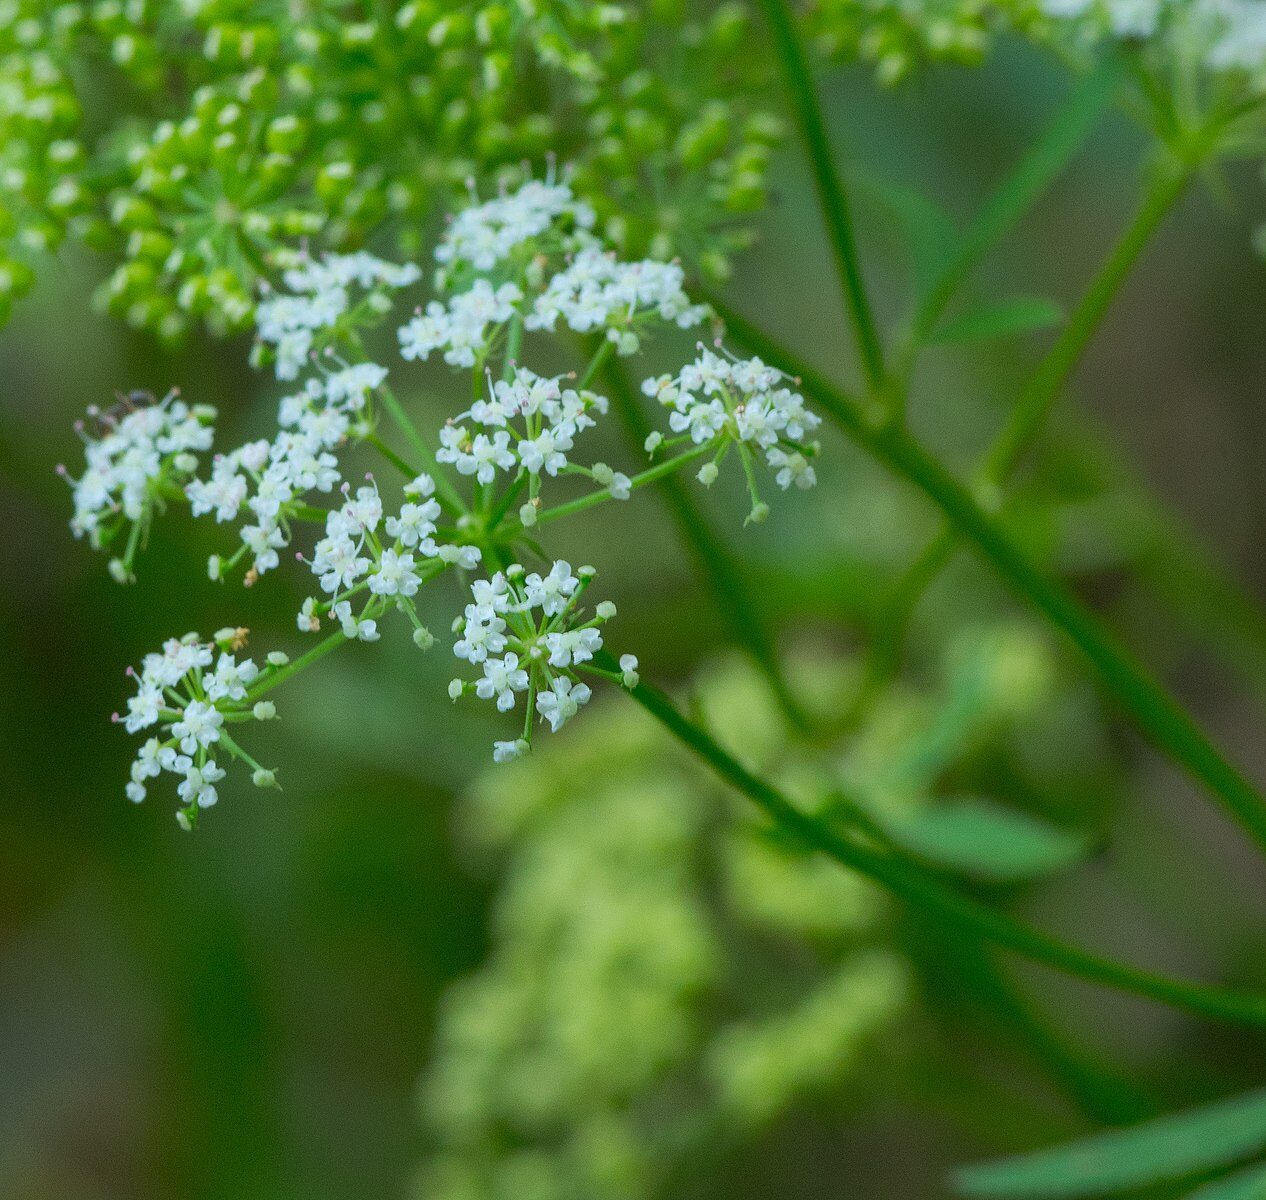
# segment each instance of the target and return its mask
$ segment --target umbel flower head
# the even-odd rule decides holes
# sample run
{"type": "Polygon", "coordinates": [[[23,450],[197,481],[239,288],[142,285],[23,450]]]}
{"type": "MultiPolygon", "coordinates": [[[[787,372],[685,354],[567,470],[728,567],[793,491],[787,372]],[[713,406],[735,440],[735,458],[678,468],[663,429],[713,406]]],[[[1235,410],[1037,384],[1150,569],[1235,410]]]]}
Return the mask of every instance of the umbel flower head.
{"type": "Polygon", "coordinates": [[[283,549],[297,540],[315,586],[295,617],[299,632],[322,636],[299,660],[238,661],[231,630],[218,647],[190,636],[145,659],[123,725],[134,734],[159,726],[137,758],[129,793],[140,800],[149,778],[178,774],[183,824],[215,801],[226,755],[249,763],[257,784],[273,780],[229,735],[232,723],[273,715],[261,693],[345,642],[377,642],[396,613],[410,624],[414,644],[425,651],[436,641],[424,621],[427,585],[446,572],[493,571],[470,584],[470,601],[454,626],[455,652],[476,674],[450,683],[453,700],[469,692],[507,714],[523,705],[518,736],[495,742],[494,760],[505,763],[529,750],[537,726],[560,730],[589,702],[593,677],[636,688],[639,662],[627,653],[614,665],[604,650],[604,628],[614,604],[583,605],[595,571],[546,557],[547,569],[530,571],[520,560],[545,554],[533,539],[539,525],[610,500],[629,500],[635,489],[709,455],[699,475],[707,484],[731,450],[741,457],[757,520],[769,512],[756,492],[754,464],[762,458],[782,488],[812,485],[817,420],[785,377],[757,360],[735,360],[704,348],[676,374],[650,381],[645,389],[668,409],[669,438],[656,434],[647,451],[682,449],[634,478],[602,462],[577,462],[577,447],[608,414],[608,399],[588,385],[611,354],[633,355],[655,329],[697,326],[709,311],[689,301],[679,263],[622,261],[592,233],[588,207],[552,176],[471,206],[453,220],[437,251],[438,283],[449,291],[396,330],[404,359],[424,359],[437,352],[471,378],[461,391],[475,397],[428,441],[388,386],[388,368],[365,357],[363,335],[389,318],[395,293],[420,279],[420,269],[361,254],[291,257],[278,287],[258,306],[256,364],[270,363],[292,389],[279,402],[276,433],[216,455],[203,475],[195,452],[211,448],[210,416],[172,399],[100,420],[103,436],[89,441],[89,470],[76,483],[75,530],[99,541],[131,522],[130,548],[117,573],[130,574],[132,553],[156,505],[184,499],[193,516],[240,524],[236,550],[210,559],[210,577],[223,580],[242,565],[247,586],[281,565],[283,549]],[[544,376],[524,363],[533,343],[563,329],[601,336],[584,371],[544,376]],[[395,498],[373,471],[349,479],[347,456],[374,450],[407,479],[395,498]],[[430,470],[419,470],[381,438],[378,418],[388,412],[430,470]],[[541,504],[546,482],[588,490],[547,510],[541,504]]]}
{"type": "Polygon", "coordinates": [[[123,554],[110,560],[111,573],[121,581],[131,579],[135,556],[147,534],[152,517],[197,469],[197,453],[208,450],[213,442],[215,410],[207,406],[190,407],[173,392],[159,402],[141,391],[121,398],[110,410],[89,410],[89,420],[75,426],[85,445],[85,469],[77,479],[63,467],[58,470],[72,485],[74,508],[71,527],[76,537],[87,536],[95,548],[108,548],[127,532],[123,554]]]}
{"type": "Polygon", "coordinates": [[[238,658],[235,652],[243,646],[247,631],[228,629],[203,642],[196,633],[168,640],[159,652],[146,655],[139,672],[128,668],[138,690],[128,701],[125,715],[113,715],[131,733],[157,729],[142,745],[134,761],[126,791],[129,798],[138,803],[147,797],[147,782],[169,772],[181,779],[175,790],[182,803],[177,815],[182,827],[191,828],[200,810],[214,805],[219,797],[216,786],[226,775],[216,756],[222,753],[251,767],[256,786],[274,786],[276,777],[245,752],[225,727],[240,722],[270,720],[277,714],[271,701],[259,699],[288,661],[284,654],[270,654],[262,669],[251,658],[238,658]]]}
{"type": "Polygon", "coordinates": [[[625,654],[617,674],[593,666],[594,657],[603,649],[602,627],[616,612],[610,601],[599,603],[588,619],[580,601],[595,575],[592,567],[582,567],[575,573],[566,561],[557,560],[546,573],[528,573],[518,564],[472,584],[471,601],[453,628],[460,635],[453,653],[483,672],[475,681],[454,678],[449,690],[452,700],[472,691],[479,699],[494,701],[499,712],[512,712],[520,694],[526,695],[522,736],[494,744],[494,760],[504,763],[520,756],[531,747],[535,717],[557,732],[591,698],[591,689],[577,674],[582,669],[614,679],[630,687],[636,684],[637,659],[625,654]]]}
{"type": "Polygon", "coordinates": [[[753,506],[748,520],[763,521],[770,511],[758,494],[753,464],[762,455],[780,489],[813,487],[817,477],[809,460],[819,452],[818,443],[807,440],[822,422],[806,405],[802,395],[787,385],[795,381],[758,359],[732,359],[700,345],[698,357],[675,376],[666,375],[644,381],[642,391],[669,410],[669,427],[677,437],[665,441],[657,434],[647,441],[649,453],[687,440],[701,447],[716,447],[713,455],[699,470],[698,477],[707,487],[717,478],[720,464],[734,448],[741,459],[753,506]]]}

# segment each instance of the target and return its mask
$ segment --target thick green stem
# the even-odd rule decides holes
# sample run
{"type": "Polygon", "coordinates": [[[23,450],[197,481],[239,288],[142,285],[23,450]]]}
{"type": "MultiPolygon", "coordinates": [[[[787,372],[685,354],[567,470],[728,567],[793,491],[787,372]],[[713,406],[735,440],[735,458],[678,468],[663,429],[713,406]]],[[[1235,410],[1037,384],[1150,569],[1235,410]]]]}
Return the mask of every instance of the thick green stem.
{"type": "Polygon", "coordinates": [[[1152,742],[1205,784],[1266,850],[1266,800],[1221,754],[1181,706],[1165,691],[1067,590],[1033,566],[996,520],[948,471],[901,428],[876,426],[865,419],[860,404],[832,386],[822,375],[802,363],[736,313],[722,313],[736,335],[773,365],[800,377],[803,390],[865,450],[932,500],[959,534],[971,541],[1011,587],[1066,633],[1095,666],[1108,691],[1152,742]]]}
{"type": "MultiPolygon", "coordinates": [[[[1134,216],[1073,313],[1069,321],[1020,394],[1001,432],[985,455],[980,468],[981,482],[988,488],[1002,488],[1042,430],[1073,369],[1099,327],[1107,311],[1149,240],[1186,188],[1193,168],[1185,163],[1167,161],[1158,168],[1134,216]]],[[[961,542],[961,534],[948,521],[894,584],[883,605],[884,620],[876,635],[854,713],[862,711],[871,698],[898,670],[910,624],[924,592],[950,562],[961,542]]]]}
{"type": "Polygon", "coordinates": [[[773,36],[774,46],[790,98],[795,118],[806,147],[848,309],[857,339],[867,382],[872,392],[881,389],[885,375],[882,346],[862,277],[847,198],[833,158],[806,57],[798,39],[786,0],[759,0],[773,36]]]}
{"type": "MultiPolygon", "coordinates": [[[[672,473],[663,478],[662,494],[682,542],[694,560],[699,575],[709,587],[720,612],[727,618],[734,638],[744,647],[766,678],[783,713],[795,728],[803,732],[810,727],[809,718],[797,701],[786,680],[765,623],[753,603],[744,578],[694,502],[681,479],[672,473]]],[[[630,444],[640,452],[651,428],[620,366],[608,363],[603,378],[617,412],[625,427],[630,444]]]]}
{"type": "MultiPolygon", "coordinates": [[[[1030,959],[1085,980],[1205,1016],[1266,1028],[1266,997],[1177,980],[1096,956],[1052,937],[957,892],[924,869],[866,845],[845,838],[803,812],[773,786],[744,768],[704,731],[684,717],[663,693],[643,683],[631,690],[631,696],[730,785],[750,799],[781,827],[811,848],[872,879],[910,903],[933,912],[981,938],[1014,951],[1030,959]]],[[[604,654],[597,662],[606,669],[613,665],[604,654]]]]}

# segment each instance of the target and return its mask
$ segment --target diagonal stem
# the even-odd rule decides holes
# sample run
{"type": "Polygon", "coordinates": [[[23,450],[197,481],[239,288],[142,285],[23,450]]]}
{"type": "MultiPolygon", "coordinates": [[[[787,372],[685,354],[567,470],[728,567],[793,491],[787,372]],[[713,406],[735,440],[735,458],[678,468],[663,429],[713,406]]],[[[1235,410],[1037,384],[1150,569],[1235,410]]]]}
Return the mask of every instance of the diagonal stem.
{"type": "Polygon", "coordinates": [[[833,161],[822,114],[804,52],[797,35],[786,0],[759,0],[772,34],[776,53],[788,91],[797,124],[806,147],[846,303],[855,332],[868,386],[873,392],[881,389],[885,376],[882,347],[861,272],[847,196],[833,161]]]}
{"type": "Polygon", "coordinates": [[[881,427],[867,421],[858,402],[832,386],[824,376],[799,361],[756,327],[732,312],[722,313],[736,335],[773,365],[800,378],[804,391],[830,415],[856,443],[889,469],[925,494],[964,538],[970,541],[1012,588],[1069,636],[1096,668],[1106,689],[1151,741],[1203,783],[1266,851],[1266,799],[1228,762],[1191,717],[1068,590],[1036,568],[1006,534],[997,520],[935,459],[904,430],[888,425],[881,427]]]}
{"type": "MultiPolygon", "coordinates": [[[[1025,453],[1040,434],[1073,369],[1099,327],[1110,306],[1152,235],[1183,193],[1193,172],[1187,164],[1167,163],[1157,170],[1134,216],[1073,313],[1072,317],[1023,389],[1004,426],[986,454],[980,468],[981,481],[987,488],[1001,488],[1010,479],[1025,453]]],[[[913,615],[925,591],[952,559],[963,539],[953,524],[947,522],[892,586],[883,605],[886,620],[877,633],[867,665],[867,673],[855,706],[858,712],[896,672],[913,615]]]]}
{"type": "MultiPolygon", "coordinates": [[[[704,731],[681,714],[664,693],[642,682],[629,694],[730,785],[750,799],[781,827],[807,846],[872,879],[910,903],[933,912],[979,937],[1073,976],[1205,1016],[1266,1028],[1266,997],[1179,980],[1096,956],[1026,925],[997,910],[966,897],[923,868],[841,835],[801,810],[771,784],[747,770],[704,731]]],[[[596,662],[605,669],[615,666],[604,653],[596,662]]]]}

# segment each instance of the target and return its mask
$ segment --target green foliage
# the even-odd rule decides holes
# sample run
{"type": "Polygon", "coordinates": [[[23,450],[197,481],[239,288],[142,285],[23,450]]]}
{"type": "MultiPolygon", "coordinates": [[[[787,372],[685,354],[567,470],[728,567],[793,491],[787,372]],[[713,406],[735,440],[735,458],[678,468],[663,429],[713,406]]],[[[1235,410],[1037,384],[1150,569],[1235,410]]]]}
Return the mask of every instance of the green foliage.
{"type": "Polygon", "coordinates": [[[778,122],[751,102],[758,63],[739,51],[749,22],[741,5],[658,3],[649,20],[620,5],[411,1],[387,12],[369,2],[326,0],[300,7],[281,0],[219,0],[179,5],[148,0],[107,0],[51,6],[40,0],[6,0],[0,11],[0,236],[4,241],[0,298],[6,304],[30,284],[32,261],[71,231],[119,260],[100,296],[131,323],[174,338],[199,319],[219,333],[240,329],[249,319],[258,284],[273,274],[275,251],[303,239],[326,248],[352,248],[382,234],[406,254],[419,252],[424,221],[472,179],[486,188],[520,179],[550,155],[569,165],[577,185],[598,208],[608,237],[625,250],[683,254],[716,273],[745,238],[737,219],[762,203],[769,150],[780,138],[778,122]]]}
{"type": "MultiPolygon", "coordinates": [[[[1109,1132],[1020,1158],[961,1170],[955,1176],[957,1191],[969,1197],[1059,1200],[1106,1195],[1191,1176],[1235,1164],[1266,1147],[1266,1093],[1258,1091],[1201,1108],[1167,1116],[1127,1129],[1109,1132]]],[[[1244,1186],[1254,1187],[1251,1174],[1244,1186]]]]}

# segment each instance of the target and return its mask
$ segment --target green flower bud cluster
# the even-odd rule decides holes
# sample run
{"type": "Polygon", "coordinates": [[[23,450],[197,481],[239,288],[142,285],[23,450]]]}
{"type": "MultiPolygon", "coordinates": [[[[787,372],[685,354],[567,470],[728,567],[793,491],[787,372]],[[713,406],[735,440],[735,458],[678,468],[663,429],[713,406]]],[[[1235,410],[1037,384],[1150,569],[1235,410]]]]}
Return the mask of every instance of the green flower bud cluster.
{"type": "Polygon", "coordinates": [[[66,49],[83,17],[81,5],[66,5],[53,9],[32,0],[0,0],[0,321],[7,317],[14,299],[26,291],[33,281],[32,260],[59,244],[70,220],[88,205],[82,178],[83,148],[75,138],[82,110],[65,71],[66,49]]]}
{"type": "MultiPolygon", "coordinates": [[[[451,990],[440,1016],[437,1057],[422,1084],[423,1107],[436,1147],[418,1188],[430,1200],[483,1200],[508,1195],[555,1200],[578,1195],[604,1200],[657,1194],[702,1155],[708,1161],[815,1095],[856,1095],[865,1089],[912,1000],[912,980],[905,960],[886,943],[887,900],[867,881],[773,836],[667,740],[661,729],[638,709],[612,700],[591,713],[587,736],[485,775],[466,807],[467,833],[481,852],[505,860],[504,880],[493,911],[494,945],[483,969],[451,990]],[[790,962],[799,964],[793,988],[752,993],[752,980],[777,980],[790,962]]],[[[1041,642],[1018,628],[962,633],[947,654],[942,685],[929,694],[892,693],[846,749],[808,750],[794,741],[762,677],[739,661],[714,665],[694,687],[693,710],[729,750],[826,818],[832,788],[867,776],[881,781],[865,795],[879,810],[927,805],[938,779],[1050,702],[1055,683],[1041,642]]],[[[825,711],[841,711],[852,683],[851,666],[821,653],[794,666],[796,690],[825,711]]]]}
{"type": "Polygon", "coordinates": [[[808,15],[808,27],[822,53],[830,59],[871,63],[880,82],[889,85],[900,82],[919,65],[930,61],[948,61],[964,65],[978,65],[990,48],[997,6],[992,0],[817,0],[808,15]]]}
{"type": "Polygon", "coordinates": [[[575,171],[575,187],[596,205],[612,239],[630,253],[682,254],[718,275],[743,241],[742,218],[763,202],[769,150],[780,134],[777,121],[755,110],[749,16],[742,4],[659,0],[645,7],[605,3],[415,0],[385,8],[365,0],[188,0],[109,0],[51,8],[40,0],[0,0],[0,256],[0,299],[30,284],[32,258],[71,230],[118,260],[98,299],[133,324],[175,338],[197,321],[222,334],[243,327],[278,249],[304,239],[317,248],[352,249],[375,237],[394,240],[393,253],[416,254],[427,235],[426,221],[473,178],[486,192],[519,181],[551,156],[575,171]],[[95,110],[89,121],[80,89],[90,87],[95,110]]]}

